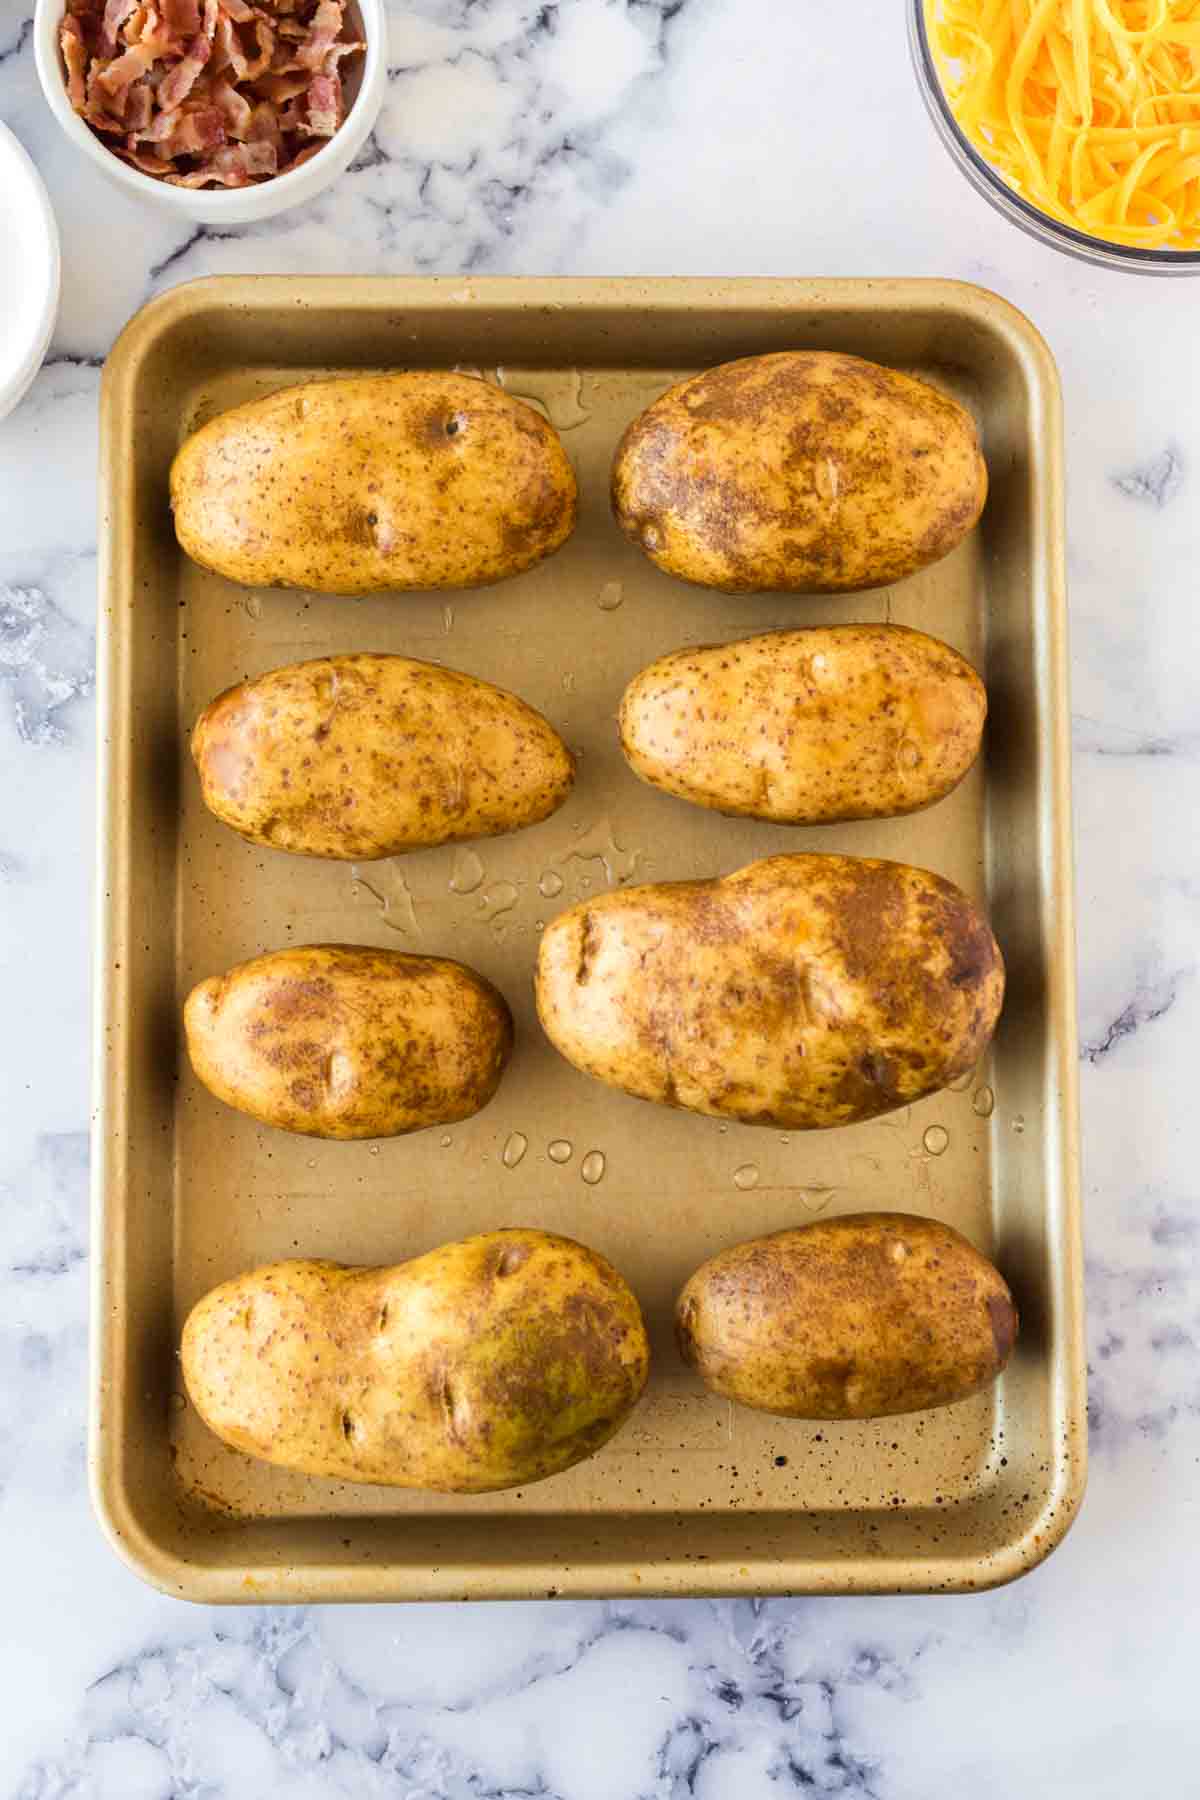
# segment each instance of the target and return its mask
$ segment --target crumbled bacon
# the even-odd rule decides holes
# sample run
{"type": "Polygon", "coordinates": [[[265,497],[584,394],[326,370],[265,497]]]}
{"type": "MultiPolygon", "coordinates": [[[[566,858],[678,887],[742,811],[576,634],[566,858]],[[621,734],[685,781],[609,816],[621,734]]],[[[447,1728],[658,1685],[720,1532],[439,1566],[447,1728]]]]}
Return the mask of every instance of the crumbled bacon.
{"type": "Polygon", "coordinates": [[[259,54],[247,69],[247,80],[253,82],[269,70],[272,66],[276,44],[274,30],[268,22],[261,17],[255,20],[254,31],[259,54]]]}
{"type": "Polygon", "coordinates": [[[130,133],[144,132],[151,120],[155,96],[148,80],[144,79],[131,85],[126,94],[125,117],[124,123],[130,133]]]}
{"type": "Polygon", "coordinates": [[[231,84],[226,80],[219,78],[213,83],[212,97],[222,119],[227,137],[243,141],[247,139],[253,115],[253,109],[249,101],[231,84]]]}
{"type": "Polygon", "coordinates": [[[168,114],[178,109],[189,95],[212,53],[212,43],[201,32],[190,44],[186,54],[163,79],[157,90],[158,105],[168,114]]]}
{"type": "Polygon", "coordinates": [[[73,108],[77,113],[84,113],[86,105],[86,75],[88,51],[82,28],[77,17],[69,15],[63,20],[60,32],[60,46],[67,75],[68,97],[73,108]]]}
{"type": "Polygon", "coordinates": [[[102,56],[112,58],[116,53],[118,30],[136,8],[136,0],[107,0],[99,37],[99,51],[102,56]]]}
{"type": "Polygon", "coordinates": [[[255,83],[255,92],[275,107],[281,107],[307,93],[311,80],[311,76],[293,73],[286,75],[269,74],[260,78],[255,83]]]}
{"type": "Polygon", "coordinates": [[[291,162],[281,169],[279,173],[287,173],[312,159],[324,146],[319,143],[307,146],[293,157],[291,162]]]}
{"type": "Polygon", "coordinates": [[[345,0],[67,0],[58,39],[70,105],[123,161],[147,175],[186,188],[247,186],[297,168],[317,153],[342,124],[346,111],[340,64],[366,47],[345,31],[345,0]]]}
{"type": "Polygon", "coordinates": [[[336,73],[331,75],[315,75],[308,88],[308,131],[313,135],[331,138],[340,121],[341,105],[341,83],[336,73]]]}
{"type": "Polygon", "coordinates": [[[143,42],[132,46],[96,73],[96,86],[113,102],[113,109],[123,113],[126,90],[134,82],[147,75],[155,59],[149,48],[143,42]]]}
{"type": "Polygon", "coordinates": [[[233,23],[228,16],[223,15],[219,18],[214,37],[213,67],[216,73],[231,67],[236,81],[245,80],[249,65],[233,23]]]}
{"type": "Polygon", "coordinates": [[[312,20],[309,35],[296,51],[296,59],[300,66],[316,71],[321,68],[326,54],[341,32],[343,20],[343,6],[340,0],[318,0],[317,8],[312,20]]]}
{"type": "Polygon", "coordinates": [[[265,142],[270,144],[276,152],[277,159],[283,147],[283,141],[279,116],[275,109],[266,101],[259,101],[253,108],[246,135],[248,142],[265,142]]]}

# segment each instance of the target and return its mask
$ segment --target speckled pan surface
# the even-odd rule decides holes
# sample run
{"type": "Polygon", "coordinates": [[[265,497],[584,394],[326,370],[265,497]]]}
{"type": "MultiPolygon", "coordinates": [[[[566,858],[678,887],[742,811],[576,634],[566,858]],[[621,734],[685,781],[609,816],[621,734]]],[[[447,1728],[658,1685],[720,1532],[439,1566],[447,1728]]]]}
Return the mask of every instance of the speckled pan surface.
{"type": "Polygon", "coordinates": [[[1085,1458],[1060,416],[1057,377],[1044,345],[1020,314],[982,290],[939,282],[424,280],[223,278],[174,290],[136,316],[108,360],[103,408],[101,788],[97,1014],[92,1476],[97,1511],[117,1550],[152,1583],[200,1601],[299,1601],[607,1594],[964,1590],[1019,1576],[1058,1543],[1083,1495],[1085,1458]],[[1009,997],[991,1055],[966,1083],[874,1123],[832,1132],[782,1135],[656,1108],[585,1080],[556,1055],[535,1025],[531,979],[538,931],[568,903],[622,882],[715,874],[786,849],[833,849],[927,865],[986,901],[1009,967],[1009,997]],[[520,1223],[568,1233],[607,1255],[635,1287],[650,1326],[655,1368],[631,1423],[593,1460],[535,1487],[482,1497],[426,1495],[305,1478],[245,1458],[212,1438],[183,1399],[176,1348],[183,1317],[203,1291],[251,1265],[295,1255],[386,1265],[473,1232],[520,1223]],[[580,527],[560,554],[513,582],[471,593],[335,597],[237,587],[189,563],[176,548],[167,507],[167,468],[184,434],[216,411],[313,375],[459,364],[541,404],[563,434],[581,481],[580,527]],[[981,425],[992,490],[980,528],[944,562],[892,588],[850,597],[722,596],[673,582],[623,539],[608,514],[608,463],[625,425],[680,375],[742,355],[799,346],[847,350],[929,378],[970,405],[981,425]],[[195,715],[231,683],[310,656],[366,649],[433,658],[511,689],[542,711],[580,756],[576,792],[554,817],[516,835],[361,866],[311,861],[248,845],[205,812],[186,746],[195,715]],[[944,802],[913,817],[803,830],[711,815],[640,783],[621,760],[614,715],[629,677],[667,650],[787,626],[892,619],[941,636],[986,675],[992,708],[982,761],[944,802]],[[1008,1277],[1023,1319],[1022,1341],[998,1388],[945,1411],[862,1423],[812,1424],[730,1409],[683,1368],[671,1338],[672,1301],[688,1275],[719,1248],[766,1232],[862,1208],[931,1214],[964,1232],[1008,1277]],[[293,1139],[224,1108],[196,1082],[181,1052],[178,1005],[194,981],[278,945],[347,940],[461,958],[495,981],[514,1009],[518,1047],[497,1099],[466,1123],[380,1144],[293,1139]]]}

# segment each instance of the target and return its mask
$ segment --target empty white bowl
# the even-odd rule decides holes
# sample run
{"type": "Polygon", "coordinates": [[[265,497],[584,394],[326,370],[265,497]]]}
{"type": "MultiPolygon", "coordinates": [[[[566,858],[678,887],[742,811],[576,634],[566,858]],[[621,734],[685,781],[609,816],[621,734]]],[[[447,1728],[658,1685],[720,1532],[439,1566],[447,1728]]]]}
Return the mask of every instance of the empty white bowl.
{"type": "Polygon", "coordinates": [[[35,0],[34,47],[38,76],[48,104],[68,137],[109,180],[124,191],[196,224],[231,225],[258,222],[312,199],[346,170],[372,130],[382,105],[387,75],[387,25],[382,0],[348,0],[347,17],[366,46],[364,56],[346,69],[347,114],[341,126],[319,153],[295,170],[243,188],[193,190],[176,187],[136,169],[108,150],[70,105],[59,45],[59,32],[65,9],[64,0],[35,0]]]}
{"type": "Polygon", "coordinates": [[[23,397],[42,365],[57,318],[60,289],[60,257],[57,227],[47,192],[35,165],[13,133],[0,122],[0,260],[5,272],[0,284],[0,419],[12,411],[23,397]]]}

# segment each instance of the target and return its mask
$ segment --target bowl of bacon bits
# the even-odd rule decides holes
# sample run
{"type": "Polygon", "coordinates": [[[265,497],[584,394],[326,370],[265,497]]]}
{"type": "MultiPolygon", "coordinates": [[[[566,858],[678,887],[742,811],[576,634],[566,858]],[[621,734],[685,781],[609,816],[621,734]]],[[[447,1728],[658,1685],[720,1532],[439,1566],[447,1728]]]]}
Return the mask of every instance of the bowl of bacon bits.
{"type": "Polygon", "coordinates": [[[386,23],[380,0],[38,0],[35,33],[38,73],[48,101],[71,138],[122,188],[200,222],[253,223],[311,198],[347,168],[375,125],[386,81],[386,23]]]}

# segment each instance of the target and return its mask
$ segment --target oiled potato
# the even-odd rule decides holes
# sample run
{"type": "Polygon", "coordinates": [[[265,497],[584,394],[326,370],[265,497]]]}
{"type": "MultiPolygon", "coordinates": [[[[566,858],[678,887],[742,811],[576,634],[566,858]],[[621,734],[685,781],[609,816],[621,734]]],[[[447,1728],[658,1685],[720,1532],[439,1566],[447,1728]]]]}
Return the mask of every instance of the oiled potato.
{"type": "Polygon", "coordinates": [[[219,1437],[241,1451],[286,1468],[346,1480],[465,1493],[487,1492],[545,1479],[591,1455],[613,1435],[634,1407],[648,1379],[649,1349],[638,1302],[616,1270],[602,1256],[569,1239],[530,1229],[510,1229],[451,1243],[392,1268],[353,1268],[329,1262],[292,1261],[266,1266],[225,1282],[196,1304],[183,1328],[182,1361],[187,1388],[201,1417],[219,1437]]]}
{"type": "Polygon", "coordinates": [[[362,654],[322,658],[273,671],[224,692],[202,712],[193,732],[192,748],[206,804],[216,816],[252,842],[308,855],[363,861],[420,848],[516,830],[545,818],[566,800],[574,780],[574,758],[546,720],[520,699],[477,678],[399,655],[362,654]]]}
{"type": "Polygon", "coordinates": [[[962,780],[978,752],[986,711],[986,690],[973,668],[949,646],[922,633],[894,625],[851,625],[779,631],[733,643],[679,650],[654,662],[632,679],[622,699],[618,723],[623,753],[640,779],[695,804],[778,823],[815,824],[907,814],[938,801],[962,780]]]}
{"type": "Polygon", "coordinates": [[[607,893],[572,907],[548,926],[539,945],[536,990],[540,1020],[554,1046],[582,1071],[643,1099],[748,1123],[791,1129],[827,1128],[872,1118],[932,1093],[975,1065],[991,1037],[1002,1003],[1004,976],[1000,952],[983,913],[953,884],[935,874],[893,862],[833,855],[776,855],[720,879],[641,886],[607,893]]]}
{"type": "Polygon", "coordinates": [[[910,1412],[955,1403],[988,1385],[1005,1367],[1017,1334],[1018,1318],[1009,1289],[998,1271],[955,1230],[933,1220],[896,1213],[863,1213],[788,1229],[723,1251],[697,1270],[680,1293],[675,1313],[680,1354],[714,1392],[751,1408],[779,1415],[819,1419],[859,1419],[910,1412]]]}
{"type": "Polygon", "coordinates": [[[533,408],[480,379],[455,373],[415,371],[305,383],[222,413],[186,440],[174,460],[169,481],[176,533],[183,549],[199,564],[238,582],[352,595],[384,590],[460,588],[484,585],[521,573],[561,546],[574,528],[578,503],[575,477],[558,434],[533,408]]]}
{"type": "Polygon", "coordinates": [[[315,945],[270,952],[196,985],[186,999],[184,1020],[188,1051],[195,1074],[218,1098],[264,1123],[308,1135],[338,1140],[393,1136],[470,1117],[493,1098],[512,1050],[512,1019],[506,1002],[488,981],[460,963],[446,959],[357,946],[315,945]]]}
{"type": "Polygon", "coordinates": [[[898,581],[949,553],[975,524],[986,500],[987,476],[974,422],[962,406],[927,383],[852,356],[823,352],[782,352],[736,360],[691,378],[667,391],[628,428],[617,451],[612,478],[613,511],[623,531],[666,573],[726,591],[838,592],[871,588],[898,581]]]}

